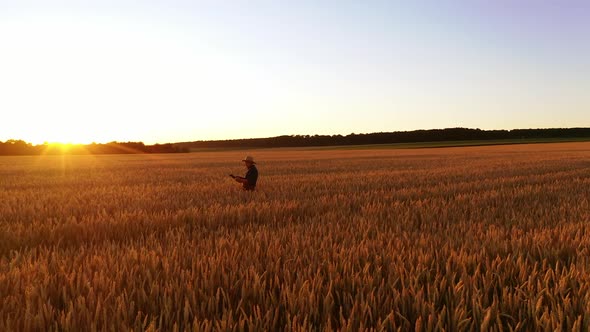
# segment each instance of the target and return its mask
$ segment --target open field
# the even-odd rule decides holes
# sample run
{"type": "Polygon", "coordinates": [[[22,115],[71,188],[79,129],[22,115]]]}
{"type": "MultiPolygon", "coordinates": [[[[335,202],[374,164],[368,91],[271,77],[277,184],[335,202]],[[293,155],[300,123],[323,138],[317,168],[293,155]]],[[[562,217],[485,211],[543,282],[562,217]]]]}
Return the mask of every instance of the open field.
{"type": "Polygon", "coordinates": [[[531,139],[509,139],[487,140],[470,140],[450,141],[428,142],[403,143],[385,144],[356,145],[332,147],[317,147],[313,149],[398,149],[436,148],[457,147],[475,147],[480,146],[503,145],[528,144],[562,143],[571,142],[590,142],[590,138],[538,138],[540,139],[535,138],[531,139]]]}
{"type": "Polygon", "coordinates": [[[356,330],[370,328],[378,330],[564,330],[587,331],[590,327],[590,143],[569,143],[426,149],[336,150],[263,150],[251,152],[259,160],[260,182],[257,193],[241,192],[226,174],[241,172],[242,151],[162,155],[0,157],[0,331],[41,330],[233,330],[356,330]]]}
{"type": "MultiPolygon", "coordinates": [[[[553,143],[586,142],[590,142],[590,138],[578,137],[567,138],[534,138],[512,139],[480,140],[437,141],[427,142],[402,143],[380,144],[352,145],[326,146],[295,147],[283,148],[268,148],[266,149],[297,150],[301,151],[314,150],[354,150],[377,149],[406,149],[429,148],[462,147],[500,145],[553,143]]],[[[190,148],[189,152],[217,152],[243,150],[250,150],[246,148],[190,148]]]]}

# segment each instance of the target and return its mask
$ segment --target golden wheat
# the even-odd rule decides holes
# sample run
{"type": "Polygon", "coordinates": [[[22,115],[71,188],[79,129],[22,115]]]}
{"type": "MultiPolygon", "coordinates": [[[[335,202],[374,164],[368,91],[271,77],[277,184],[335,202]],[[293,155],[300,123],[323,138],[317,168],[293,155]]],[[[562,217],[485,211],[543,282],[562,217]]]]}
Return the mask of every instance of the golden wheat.
{"type": "Polygon", "coordinates": [[[253,152],[260,162],[261,179],[256,193],[242,192],[226,173],[240,171],[241,152],[221,152],[169,155],[2,157],[0,161],[0,331],[159,330],[462,330],[469,331],[588,330],[590,323],[590,143],[567,143],[495,147],[404,150],[262,150],[253,152]]]}

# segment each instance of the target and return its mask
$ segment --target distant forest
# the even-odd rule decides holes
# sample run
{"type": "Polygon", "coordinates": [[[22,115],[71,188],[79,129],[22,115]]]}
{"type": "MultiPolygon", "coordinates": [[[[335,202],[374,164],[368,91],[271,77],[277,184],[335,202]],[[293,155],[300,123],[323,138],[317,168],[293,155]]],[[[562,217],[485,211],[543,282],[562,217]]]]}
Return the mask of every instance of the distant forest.
{"type": "Polygon", "coordinates": [[[9,140],[5,142],[0,142],[0,155],[41,155],[64,154],[127,154],[150,153],[175,153],[188,152],[188,150],[172,144],[164,144],[146,145],[141,142],[114,142],[102,144],[74,145],[57,145],[49,144],[33,145],[21,140],[9,140]]]}
{"type": "Polygon", "coordinates": [[[509,130],[487,130],[463,128],[439,129],[407,131],[341,135],[287,135],[275,137],[208,141],[201,141],[147,145],[141,142],[114,142],[102,144],[70,145],[65,149],[59,146],[50,144],[34,145],[21,140],[9,140],[5,142],[0,142],[0,155],[30,155],[53,154],[120,154],[143,153],[182,153],[200,149],[239,148],[309,147],[324,146],[355,145],[407,143],[455,141],[492,140],[549,139],[590,138],[590,128],[521,129],[509,130]]]}
{"type": "Polygon", "coordinates": [[[201,141],[174,143],[175,146],[185,149],[230,148],[260,148],[283,147],[303,147],[326,146],[406,143],[454,141],[493,140],[509,139],[511,140],[528,139],[573,138],[590,138],[590,128],[570,128],[536,129],[494,130],[487,130],[463,128],[448,128],[446,129],[418,130],[412,131],[386,132],[364,134],[334,135],[289,135],[267,138],[237,139],[231,140],[201,141]]]}

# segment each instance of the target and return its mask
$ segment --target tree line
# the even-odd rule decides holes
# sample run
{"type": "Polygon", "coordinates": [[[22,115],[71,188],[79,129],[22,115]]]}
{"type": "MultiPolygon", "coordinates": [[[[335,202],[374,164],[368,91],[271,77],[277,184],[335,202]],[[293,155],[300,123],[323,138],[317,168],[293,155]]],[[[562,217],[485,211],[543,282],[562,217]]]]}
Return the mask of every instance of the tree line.
{"type": "Polygon", "coordinates": [[[449,128],[445,129],[422,130],[341,135],[287,135],[265,138],[260,138],[187,142],[146,145],[142,142],[112,142],[103,144],[73,145],[62,146],[49,144],[33,145],[21,140],[9,140],[5,142],[0,142],[0,155],[30,155],[53,154],[121,154],[144,153],[181,153],[188,152],[192,149],[241,148],[309,147],[320,146],[355,145],[407,143],[454,141],[493,140],[549,139],[562,138],[590,138],[590,128],[519,129],[509,130],[487,130],[464,128],[449,128]]]}
{"type": "Polygon", "coordinates": [[[276,137],[264,138],[241,139],[174,143],[175,146],[189,149],[226,148],[260,148],[283,147],[302,147],[325,146],[406,143],[483,140],[500,140],[507,139],[511,140],[530,139],[575,138],[590,138],[590,128],[568,128],[534,129],[494,130],[487,130],[464,128],[449,128],[443,129],[385,132],[362,134],[336,135],[285,135],[276,137]]]}
{"type": "Polygon", "coordinates": [[[169,143],[165,144],[146,145],[142,142],[113,142],[101,144],[94,143],[85,145],[77,144],[44,144],[36,145],[20,140],[8,140],[5,142],[0,142],[0,155],[42,155],[65,154],[126,154],[149,153],[178,153],[187,152],[189,150],[169,143]]]}

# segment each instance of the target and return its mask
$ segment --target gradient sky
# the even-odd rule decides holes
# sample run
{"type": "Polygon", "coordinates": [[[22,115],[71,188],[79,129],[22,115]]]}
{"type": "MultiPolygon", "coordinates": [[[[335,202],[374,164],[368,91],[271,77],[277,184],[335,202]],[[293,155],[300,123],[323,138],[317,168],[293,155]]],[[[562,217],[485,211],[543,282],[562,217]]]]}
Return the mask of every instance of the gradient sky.
{"type": "Polygon", "coordinates": [[[130,1],[8,1],[0,0],[0,140],[16,138],[34,142],[53,141],[78,143],[139,140],[147,143],[271,136],[286,134],[337,134],[453,127],[495,129],[590,126],[590,1],[497,0],[487,1],[130,1]]]}

